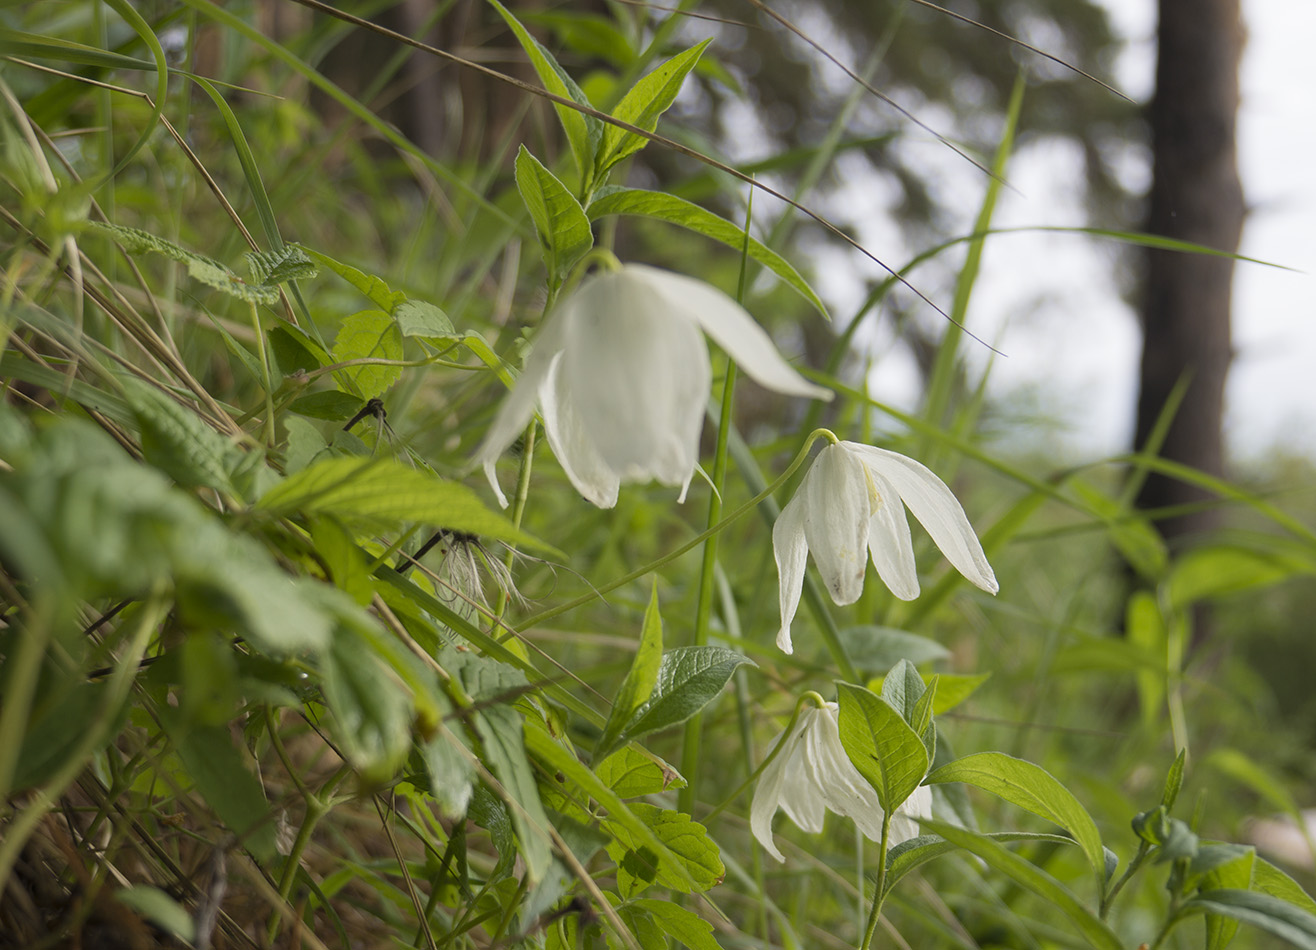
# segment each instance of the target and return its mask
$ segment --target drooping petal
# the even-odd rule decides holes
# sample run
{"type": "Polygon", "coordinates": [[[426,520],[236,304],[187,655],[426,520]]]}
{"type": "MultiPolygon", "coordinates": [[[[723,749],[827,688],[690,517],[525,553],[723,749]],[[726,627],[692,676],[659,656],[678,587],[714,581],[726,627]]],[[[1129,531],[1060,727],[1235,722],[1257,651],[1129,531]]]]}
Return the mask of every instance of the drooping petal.
{"type": "Polygon", "coordinates": [[[824,802],[829,809],[838,814],[851,818],[862,833],[871,840],[880,843],[883,812],[875,791],[850,761],[839,736],[839,708],[832,702],[819,712],[816,727],[819,753],[829,780],[822,785],[824,802]]]}
{"type": "Polygon", "coordinates": [[[762,386],[784,394],[827,400],[833,398],[833,392],[808,382],[783,359],[767,333],[735,300],[707,283],[660,269],[638,265],[628,265],[627,269],[649,285],[656,296],[664,300],[670,309],[687,313],[735,361],[740,369],[762,386]]]}
{"type": "Polygon", "coordinates": [[[817,744],[817,737],[814,721],[819,712],[814,706],[801,710],[796,732],[796,742],[787,765],[788,772],[780,793],[779,806],[798,827],[809,833],[822,832],[826,810],[823,792],[824,784],[831,778],[823,767],[817,744]]]}
{"type": "Polygon", "coordinates": [[[575,409],[574,397],[561,369],[562,357],[560,353],[553,361],[541,399],[541,410],[550,447],[574,487],[590,502],[601,508],[612,508],[618,500],[620,477],[601,457],[575,409]]]}
{"type": "Polygon", "coordinates": [[[880,577],[897,598],[908,601],[916,598],[920,590],[910,531],[904,505],[894,487],[889,481],[871,469],[866,470],[877,492],[877,501],[870,524],[869,549],[873,563],[880,577]]]}
{"type": "MultiPolygon", "coordinates": [[[[768,765],[759,778],[751,805],[750,822],[753,835],[765,849],[781,863],[786,859],[776,846],[772,833],[772,820],[778,808],[782,786],[787,776],[788,748],[783,749],[768,765]]],[[[776,749],[785,733],[778,735],[769,748],[776,749]]],[[[788,742],[795,743],[797,733],[794,729],[788,742]]]]}
{"type": "Polygon", "coordinates": [[[773,526],[773,548],[779,576],[779,598],[781,623],[777,637],[777,646],[788,655],[793,653],[790,627],[797,610],[801,596],[807,561],[808,549],[804,532],[805,504],[803,496],[798,494],[782,510],[773,526]]]}
{"type": "Polygon", "coordinates": [[[879,474],[893,485],[900,498],[928,532],[938,547],[957,570],[978,587],[993,594],[997,592],[998,585],[991,567],[961,505],[947,486],[931,470],[914,460],[893,452],[859,444],[846,442],[846,446],[861,456],[870,469],[879,474]]]}
{"type": "Polygon", "coordinates": [[[806,541],[833,601],[839,606],[854,603],[861,594],[867,561],[867,547],[871,509],[868,480],[862,464],[842,446],[829,445],[818,455],[798,491],[804,496],[806,541]]]}
{"type": "Polygon", "coordinates": [[[571,306],[568,301],[557,311],[549,316],[541,328],[522,372],[516,381],[511,392],[503,401],[476,454],[501,506],[507,508],[508,502],[496,479],[495,463],[504,450],[515,441],[533,416],[535,405],[547,380],[551,365],[562,348],[567,326],[572,319],[571,306]]]}
{"type": "Polygon", "coordinates": [[[594,278],[575,294],[576,314],[564,351],[560,372],[570,381],[571,400],[586,433],[607,465],[625,481],[655,479],[667,485],[684,485],[697,463],[698,440],[711,379],[707,347],[694,322],[675,312],[634,275],[632,266],[622,271],[594,278]]]}

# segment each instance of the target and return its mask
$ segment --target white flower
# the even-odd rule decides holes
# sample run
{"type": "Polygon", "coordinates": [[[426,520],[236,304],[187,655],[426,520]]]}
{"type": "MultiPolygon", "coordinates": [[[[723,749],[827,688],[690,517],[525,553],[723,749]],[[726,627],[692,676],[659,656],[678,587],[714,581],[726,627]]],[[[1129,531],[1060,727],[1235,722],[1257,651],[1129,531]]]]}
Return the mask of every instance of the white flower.
{"type": "Polygon", "coordinates": [[[779,571],[781,626],[776,643],[786,653],[792,653],[790,625],[799,604],[808,552],[812,552],[832,600],[839,606],[854,603],[862,592],[868,552],[881,579],[900,600],[911,600],[918,596],[919,586],[905,506],[911,510],[955,568],[976,586],[993,594],[999,589],[993,572],[962,507],[946,485],[924,465],[896,453],[852,442],[829,445],[818,455],[793,499],[784,507],[773,528],[774,553],[779,571]]]}
{"type": "Polygon", "coordinates": [[[549,443],[572,484],[591,502],[606,509],[616,504],[620,482],[655,480],[680,488],[682,501],[697,464],[699,439],[711,381],[710,359],[701,330],[718,343],[747,375],[765,387],[787,394],[830,400],[832,393],[806,381],[779,355],[766,332],[734,300],[704,282],[647,266],[629,264],[616,271],[590,277],[546,318],[524,370],[481,444],[478,456],[502,506],[508,504],[493,473],[495,460],[518,437],[539,403],[549,443]]]}
{"type": "MultiPolygon", "coordinates": [[[[853,819],[861,832],[874,842],[880,842],[883,812],[874,789],[851,764],[839,737],[839,706],[829,701],[821,708],[807,705],[801,712],[782,749],[762,773],[751,805],[750,826],[757,841],[780,862],[785,859],[774,843],[771,827],[772,819],[779,808],[802,830],[812,833],[822,832],[824,815],[827,810],[853,819]]],[[[893,846],[919,834],[918,819],[931,817],[931,790],[920,785],[892,816],[887,846],[893,846]]]]}

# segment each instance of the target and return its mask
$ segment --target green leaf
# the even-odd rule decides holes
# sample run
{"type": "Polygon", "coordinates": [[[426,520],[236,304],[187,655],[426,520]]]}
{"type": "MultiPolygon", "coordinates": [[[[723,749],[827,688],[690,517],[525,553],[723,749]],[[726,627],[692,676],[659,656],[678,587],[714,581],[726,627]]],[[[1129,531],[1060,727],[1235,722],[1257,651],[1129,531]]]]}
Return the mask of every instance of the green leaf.
{"type": "Polygon", "coordinates": [[[1290,876],[1268,861],[1258,857],[1254,861],[1252,885],[1253,889],[1260,892],[1285,901],[1298,907],[1316,916],[1316,901],[1290,876]]]}
{"type": "Polygon", "coordinates": [[[315,278],[319,273],[314,261],[297,245],[284,245],[282,248],[265,252],[253,251],[245,253],[244,258],[253,275],[256,284],[274,287],[282,283],[297,280],[315,278]]]}
{"type": "Polygon", "coordinates": [[[988,837],[941,821],[926,820],[921,823],[923,828],[940,836],[949,842],[980,857],[990,866],[1028,890],[1054,905],[1071,920],[1088,943],[1099,950],[1123,950],[1124,945],[1118,936],[1071,892],[1053,877],[988,837]]]}
{"type": "Polygon", "coordinates": [[[1165,701],[1166,681],[1165,663],[1167,636],[1167,630],[1157,598],[1150,591],[1135,591],[1129,598],[1126,608],[1126,640],[1130,646],[1156,661],[1154,665],[1140,664],[1133,669],[1143,724],[1151,728],[1163,711],[1165,701]]]}
{"type": "Polygon", "coordinates": [[[992,674],[985,673],[976,675],[938,674],[938,685],[933,704],[934,715],[940,715],[958,706],[970,697],[992,674]]]}
{"type": "Polygon", "coordinates": [[[916,703],[909,719],[909,723],[914,732],[919,735],[927,751],[929,762],[935,760],[936,748],[936,727],[933,721],[933,708],[940,677],[934,675],[926,690],[916,703]]]}
{"type": "Polygon", "coordinates": [[[901,660],[906,659],[915,664],[922,664],[950,658],[950,651],[940,643],[929,638],[893,628],[874,625],[861,625],[841,629],[841,640],[847,654],[859,670],[866,671],[881,671],[888,670],[901,660]]]}
{"type": "MultiPolygon", "coordinates": [[[[498,0],[488,0],[511,29],[530,60],[531,64],[546,90],[553,94],[592,108],[591,103],[577,85],[553,57],[498,0]]],[[[594,166],[594,159],[604,124],[599,119],[562,104],[554,103],[554,107],[562,124],[581,179],[581,192],[586,193],[590,187],[589,177],[594,166]]]]}
{"type": "Polygon", "coordinates": [[[721,950],[713,934],[712,925],[691,911],[671,901],[646,898],[639,898],[630,903],[648,912],[666,934],[691,950],[721,950]]]}
{"type": "Polygon", "coordinates": [[[617,878],[623,893],[636,893],[650,883],[687,893],[707,890],[722,880],[725,870],[716,845],[708,836],[705,828],[686,814],[643,803],[632,803],[629,807],[633,815],[644,823],[664,845],[664,851],[655,852],[634,836],[626,825],[605,819],[605,826],[615,839],[608,847],[608,854],[618,864],[617,878]]]}
{"type": "Polygon", "coordinates": [[[1298,820],[1302,820],[1295,800],[1281,780],[1240,750],[1229,748],[1217,748],[1207,755],[1204,764],[1225,774],[1248,787],[1269,801],[1273,805],[1298,820]]]}
{"type": "Polygon", "coordinates": [[[398,302],[392,312],[402,335],[406,337],[420,337],[432,339],[453,338],[458,336],[447,314],[440,308],[428,302],[408,298],[398,302]]]}
{"type": "Polygon", "coordinates": [[[534,774],[527,757],[523,736],[523,718],[512,707],[496,703],[471,716],[484,750],[485,758],[506,793],[515,804],[510,807],[521,856],[525,862],[531,883],[540,881],[547,872],[552,853],[552,845],[546,830],[550,825],[539,796],[534,774]]]}
{"type": "Polygon", "coordinates": [[[915,723],[914,716],[915,707],[926,691],[926,685],[914,665],[907,660],[901,659],[883,679],[880,696],[908,722],[917,734],[921,728],[915,723]]]}
{"type": "Polygon", "coordinates": [[[188,943],[194,942],[196,938],[195,922],[185,908],[159,889],[148,885],[136,885],[116,891],[114,895],[119,902],[129,907],[161,929],[188,943]]]}
{"type": "Polygon", "coordinates": [[[277,289],[247,283],[222,263],[188,250],[168,240],[138,229],[106,223],[87,221],[85,227],[105,234],[131,254],[156,253],[183,264],[192,278],[224,292],[240,300],[257,303],[275,304],[278,300],[277,289]]]}
{"type": "MultiPolygon", "coordinates": [[[[960,846],[935,835],[921,835],[902,842],[889,850],[887,860],[886,889],[888,893],[900,879],[919,867],[943,855],[959,850],[960,846]]],[[[988,839],[999,842],[1041,841],[1073,845],[1077,843],[1071,838],[1053,834],[1021,832],[999,832],[983,835],[988,839]]]]}
{"type": "Polygon", "coordinates": [[[361,409],[365,401],[361,398],[338,390],[327,390],[320,392],[312,393],[294,400],[289,407],[290,411],[307,417],[335,421],[343,421],[349,419],[361,409]]]}
{"type": "Polygon", "coordinates": [[[1223,888],[1203,892],[1186,902],[1181,909],[1180,914],[1203,913],[1227,917],[1253,926],[1279,937],[1304,950],[1316,950],[1316,916],[1287,902],[1269,895],[1241,889],[1223,888]]]}
{"type": "Polygon", "coordinates": [[[596,757],[601,760],[616,747],[618,739],[641,706],[650,699],[658,682],[660,668],[663,661],[663,643],[662,622],[658,604],[656,579],[653,585],[650,602],[644,617],[640,641],[632,664],[614,700],[610,715],[596,749],[596,757]]]}
{"type": "Polygon", "coordinates": [[[366,606],[373,600],[374,590],[368,569],[369,565],[366,557],[350,534],[333,517],[319,517],[311,521],[311,537],[317,553],[329,570],[330,578],[334,584],[349,595],[360,606],[366,606]]]}
{"type": "Polygon", "coordinates": [[[1255,587],[1272,585],[1298,574],[1312,574],[1316,569],[1311,560],[1272,551],[1256,551],[1241,547],[1219,545],[1188,551],[1178,558],[1171,569],[1168,580],[1168,599],[1172,608],[1180,608],[1204,599],[1224,596],[1255,587]]]}
{"type": "Polygon", "coordinates": [[[331,364],[333,361],[323,349],[298,328],[284,323],[272,328],[267,334],[272,352],[280,373],[285,376],[292,375],[295,371],[310,372],[331,364]]]}
{"type": "Polygon", "coordinates": [[[517,187],[536,227],[547,268],[555,284],[564,279],[568,271],[594,244],[590,223],[578,201],[556,177],[522,145],[515,160],[515,175],[517,187]]]}
{"type": "Polygon", "coordinates": [[[1175,759],[1167,773],[1161,805],[1168,811],[1172,809],[1182,786],[1186,762],[1186,749],[1181,749],[1175,759]]]}
{"type": "Polygon", "coordinates": [[[275,829],[261,784],[251,771],[252,759],[245,751],[240,752],[227,725],[189,728],[181,721],[179,713],[167,713],[162,705],[161,712],[180,761],[206,801],[228,828],[242,839],[243,845],[262,861],[272,860],[276,853],[275,829]]]}
{"type": "Polygon", "coordinates": [[[664,221],[698,233],[727,245],[739,253],[747,246],[748,256],[773,272],[802,296],[825,318],[829,319],[826,309],[818,296],[789,262],[753,237],[748,237],[741,227],[689,201],[661,192],[624,188],[607,190],[594,199],[585,210],[591,221],[610,215],[638,215],[664,221]]]}
{"type": "Polygon", "coordinates": [[[888,702],[862,687],[839,681],[838,690],[840,739],[850,760],[863,777],[872,785],[884,810],[891,815],[909,797],[922,781],[929,764],[928,752],[920,737],[888,702]]]}
{"type": "MultiPolygon", "coordinates": [[[[581,763],[574,752],[550,736],[543,726],[533,721],[527,723],[525,738],[527,749],[551,772],[560,772],[569,779],[586,795],[596,801],[606,813],[609,830],[615,834],[621,828],[628,834],[628,847],[633,850],[646,849],[656,854],[667,852],[667,847],[647,824],[632,812],[632,806],[626,803],[594,774],[581,763]]],[[[665,866],[677,873],[683,882],[678,889],[686,894],[701,889],[697,880],[676,855],[669,855],[665,866]]]]}
{"type": "Polygon", "coordinates": [[[999,752],[984,752],[964,757],[939,768],[928,777],[928,783],[963,782],[985,790],[1061,827],[1073,836],[1098,875],[1104,874],[1105,860],[1100,835],[1092,818],[1070,791],[1040,766],[999,752]]]}
{"type": "Polygon", "coordinates": [[[238,495],[229,474],[245,454],[207,424],[197,415],[155,387],[136,378],[125,378],[122,382],[125,396],[138,422],[144,459],[186,488],[207,487],[231,496],[238,495]]]}
{"type": "Polygon", "coordinates": [[[333,713],[341,748],[347,759],[373,783],[387,781],[405,758],[409,749],[412,706],[407,690],[369,646],[350,628],[340,625],[321,661],[322,687],[326,702],[333,713]]]}
{"type": "Polygon", "coordinates": [[[297,247],[315,262],[341,277],[367,297],[380,309],[389,312],[406,296],[402,293],[392,291],[384,281],[375,276],[366,274],[358,269],[302,245],[291,245],[297,247]]]}
{"type": "Polygon", "coordinates": [[[594,770],[599,779],[618,796],[623,799],[638,797],[686,787],[686,781],[677,771],[664,761],[633,747],[622,748],[603,759],[594,770]]]}
{"type": "MultiPolygon", "coordinates": [[[[712,40],[706,39],[662,64],[643,77],[625,94],[612,113],[613,117],[648,132],[654,132],[660,117],[674,102],[688,73],[693,69],[712,40]]],[[[643,137],[609,124],[604,126],[595,162],[595,182],[602,182],[610,168],[643,148],[648,142],[643,137]]]]}
{"type": "Polygon", "coordinates": [[[473,790],[474,768],[474,758],[461,730],[453,731],[441,724],[437,733],[419,747],[429,777],[430,791],[444,817],[458,818],[465,814],[473,790]]]}
{"type": "MultiPolygon", "coordinates": [[[[617,908],[617,912],[630,935],[642,950],[668,950],[668,940],[658,923],[646,910],[640,907],[633,901],[628,901],[617,908]]],[[[608,950],[628,950],[629,944],[624,942],[609,929],[605,933],[608,950]]]]}
{"type": "MultiPolygon", "coordinates": [[[[399,361],[403,358],[402,335],[397,323],[391,315],[379,310],[365,310],[347,317],[338,332],[332,350],[335,362],[363,359],[378,359],[399,361]]],[[[402,366],[383,364],[357,364],[337,371],[358,390],[363,399],[379,397],[402,375],[402,366]]]]}
{"type": "Polygon", "coordinates": [[[421,522],[485,537],[551,550],[541,542],[515,528],[509,520],[485,506],[473,490],[388,458],[339,458],[322,459],[271,488],[257,502],[256,508],[280,516],[294,513],[332,515],[351,523],[397,525],[406,522],[421,522]]]}
{"type": "Polygon", "coordinates": [[[675,648],[664,655],[658,671],[657,681],[650,696],[634,712],[616,739],[618,743],[630,741],[647,734],[679,724],[691,718],[717,697],[736,669],[742,664],[757,665],[743,655],[720,647],[706,646],[675,648]]]}
{"type": "MultiPolygon", "coordinates": [[[[1203,890],[1232,889],[1248,890],[1251,885],[1256,854],[1253,848],[1231,844],[1210,844],[1203,847],[1191,862],[1185,880],[1185,891],[1200,886],[1203,890]]],[[[1224,950],[1232,940],[1238,928],[1238,921],[1228,917],[1209,913],[1206,916],[1206,950],[1224,950]]]]}

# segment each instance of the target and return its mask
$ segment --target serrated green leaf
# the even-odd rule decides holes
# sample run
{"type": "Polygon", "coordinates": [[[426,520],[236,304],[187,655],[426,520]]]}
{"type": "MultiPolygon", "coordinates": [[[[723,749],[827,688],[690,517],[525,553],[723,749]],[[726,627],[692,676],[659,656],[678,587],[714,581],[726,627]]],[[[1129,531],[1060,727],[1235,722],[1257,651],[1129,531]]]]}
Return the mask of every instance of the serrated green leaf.
{"type": "Polygon", "coordinates": [[[940,836],[947,841],[982,858],[988,865],[1058,908],[1073,922],[1087,942],[1098,950],[1123,950],[1124,945],[1118,936],[1071,892],[1053,877],[988,837],[941,821],[927,820],[922,823],[924,829],[940,836]]]}
{"type": "Polygon", "coordinates": [[[865,689],[848,683],[838,683],[839,727],[841,742],[851,762],[876,791],[880,805],[891,815],[905,802],[922,781],[929,764],[928,751],[920,737],[888,702],[865,689]]]}
{"type": "Polygon", "coordinates": [[[664,851],[654,852],[632,834],[627,826],[605,820],[605,826],[616,839],[608,845],[608,853],[618,866],[618,882],[624,893],[636,893],[650,882],[686,893],[706,890],[720,882],[725,872],[716,844],[708,836],[705,828],[686,814],[643,803],[633,803],[629,806],[633,815],[642,821],[664,845],[664,851]],[[675,861],[680,868],[671,867],[675,861]]]}
{"type": "Polygon", "coordinates": [[[1279,937],[1304,950],[1316,950],[1316,916],[1282,900],[1266,894],[1240,889],[1223,888],[1202,892],[1182,905],[1180,914],[1204,913],[1227,917],[1250,925],[1279,937]]]}
{"type": "Polygon", "coordinates": [[[688,229],[725,244],[739,252],[746,248],[749,257],[768,268],[801,295],[826,319],[830,319],[822,301],[791,264],[752,236],[748,238],[741,227],[689,201],[661,192],[624,188],[605,191],[593,200],[585,210],[591,222],[609,215],[635,215],[653,218],[688,229]]]}
{"type": "Polygon", "coordinates": [[[671,901],[641,898],[632,901],[631,904],[644,910],[650,915],[666,935],[674,939],[691,950],[722,950],[714,937],[712,925],[691,911],[671,901]]]}
{"type": "MultiPolygon", "coordinates": [[[[668,60],[640,79],[625,95],[612,112],[613,117],[648,132],[654,132],[660,117],[673,103],[688,73],[695,67],[711,39],[707,39],[668,60]]],[[[605,125],[595,164],[595,181],[602,182],[610,168],[643,148],[648,142],[645,138],[612,125],[605,125]]]]}
{"type": "Polygon", "coordinates": [[[250,251],[243,256],[253,276],[255,284],[273,286],[289,281],[315,278],[318,274],[318,269],[314,261],[297,245],[285,245],[280,249],[268,251],[250,251]]]}
{"type": "Polygon", "coordinates": [[[398,302],[392,312],[394,317],[403,336],[436,339],[456,337],[457,335],[446,313],[440,308],[429,302],[407,298],[398,302]]]}
{"type": "Polygon", "coordinates": [[[85,227],[104,233],[131,254],[156,253],[183,264],[192,278],[244,301],[272,304],[278,301],[277,290],[246,282],[222,263],[188,250],[168,240],[138,229],[100,222],[87,221],[85,227]]]}
{"type": "MultiPolygon", "coordinates": [[[[617,912],[629,933],[641,950],[667,950],[668,942],[664,932],[652,915],[633,901],[628,901],[617,908],[617,912]]],[[[629,944],[622,941],[618,935],[607,929],[604,934],[608,950],[629,950],[629,944]]]]}
{"type": "Polygon", "coordinates": [[[1061,827],[1073,836],[1096,872],[1103,875],[1105,860],[1100,835],[1092,818],[1070,791],[1045,770],[1033,763],[998,752],[985,752],[966,756],[939,768],[928,777],[928,783],[963,782],[987,791],[1061,827]]]}
{"type": "Polygon", "coordinates": [[[518,190],[535,224],[548,271],[555,283],[564,279],[568,271],[594,244],[590,223],[578,201],[556,177],[522,145],[515,160],[515,177],[518,190]]]}
{"type": "MultiPolygon", "coordinates": [[[[367,310],[352,315],[344,319],[331,351],[336,363],[362,359],[403,360],[402,334],[392,315],[379,310],[367,310]]],[[[338,372],[355,386],[362,398],[368,399],[380,396],[401,376],[402,366],[368,363],[346,367],[338,372]]]]}
{"type": "Polygon", "coordinates": [[[150,885],[134,885],[114,892],[115,899],[134,910],[161,929],[186,942],[193,942],[196,938],[196,925],[188,911],[164,892],[150,885]]]}
{"type": "Polygon", "coordinates": [[[594,768],[595,775],[621,799],[634,798],[686,787],[686,780],[670,765],[655,756],[647,755],[635,748],[627,746],[606,757],[594,768]]]}
{"type": "MultiPolygon", "coordinates": [[[[593,106],[577,85],[553,57],[498,0],[488,0],[514,33],[547,91],[588,107],[593,106]]],[[[581,179],[581,193],[588,191],[591,184],[589,180],[594,164],[594,159],[602,133],[603,122],[563,104],[554,103],[554,107],[562,124],[581,179]]]]}
{"type": "Polygon", "coordinates": [[[231,496],[238,495],[229,474],[244,454],[195,414],[153,386],[131,377],[122,381],[125,396],[141,430],[141,442],[144,459],[187,488],[207,487],[231,496]]]}
{"type": "Polygon", "coordinates": [[[551,551],[550,547],[516,528],[508,519],[485,506],[474,491],[459,483],[447,481],[389,458],[339,458],[322,459],[271,488],[257,501],[256,508],[275,514],[333,515],[347,521],[395,525],[406,522],[420,522],[493,539],[523,544],[551,551]]]}
{"type": "Polygon", "coordinates": [[[650,699],[657,685],[663,658],[663,634],[655,581],[652,589],[650,602],[644,616],[640,641],[631,666],[614,700],[612,709],[596,750],[596,756],[601,760],[616,747],[617,741],[639,708],[650,699]]]}
{"type": "Polygon", "coordinates": [[[391,312],[396,305],[405,298],[405,294],[392,291],[384,281],[374,275],[369,275],[350,265],[341,262],[303,245],[295,245],[315,262],[341,277],[358,290],[385,312],[391,312]]]}
{"type": "Polygon", "coordinates": [[[742,664],[757,665],[743,655],[720,647],[705,646],[677,648],[667,652],[662,658],[656,683],[650,696],[634,712],[617,738],[617,742],[627,742],[656,731],[682,723],[695,715],[717,697],[736,669],[742,664]]]}

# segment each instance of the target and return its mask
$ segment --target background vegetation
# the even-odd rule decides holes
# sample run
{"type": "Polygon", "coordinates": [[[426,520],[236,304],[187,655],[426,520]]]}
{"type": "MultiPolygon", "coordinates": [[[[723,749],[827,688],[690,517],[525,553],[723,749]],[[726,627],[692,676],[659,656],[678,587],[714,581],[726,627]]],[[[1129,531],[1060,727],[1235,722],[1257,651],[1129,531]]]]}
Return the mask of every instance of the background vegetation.
{"type": "MultiPolygon", "coordinates": [[[[1012,151],[1030,136],[1071,136],[1089,155],[1090,191],[1115,242],[1144,245],[1108,163],[1142,135],[1135,109],[1097,81],[922,4],[835,5],[810,15],[751,4],[510,8],[474,3],[341,3],[345,18],[298,4],[68,0],[0,9],[0,278],[0,946],[662,947],[859,946],[875,887],[888,886],[877,947],[1316,946],[1310,840],[1269,862],[1250,848],[1254,815],[1298,814],[1313,780],[1310,648],[1301,634],[1316,557],[1306,461],[1224,482],[1142,451],[1114,459],[1012,458],[987,439],[1004,415],[962,363],[974,283],[1012,151]],[[716,370],[703,464],[684,506],[662,485],[626,485],[612,511],[581,500],[535,429],[499,467],[518,504],[499,515],[471,459],[543,316],[591,244],[743,292],[745,305],[836,400],[804,406],[716,370]],[[770,523],[800,477],[736,520],[721,523],[780,475],[814,426],[917,457],[957,489],[1001,582],[995,599],[966,585],[916,529],[924,595],[903,604],[871,577],[858,604],[838,609],[813,589],[796,622],[794,656],[780,654],[770,523]],[[873,686],[903,659],[936,680],[937,762],[996,752],[1037,764],[1055,781],[996,757],[986,778],[935,779],[937,834],[892,863],[836,816],[820,837],[778,824],[785,865],[766,859],[747,829],[752,776],[807,689],[835,699],[838,680],[873,686]],[[856,313],[821,313],[808,279],[846,244],[843,188],[864,174],[899,183],[905,253],[869,247],[927,299],[888,279],[856,313]],[[925,396],[913,416],[873,402],[865,390],[865,322],[896,319],[921,356],[925,396]],[[950,233],[936,178],[903,145],[931,125],[982,171],[973,231],[950,233]],[[1153,471],[1197,487],[1223,524],[1173,550],[1134,502],[1153,471]],[[801,206],[750,192],[751,177],[801,206]],[[1211,638],[1195,637],[1206,606],[1215,614],[1211,638]]],[[[1093,3],[977,4],[989,27],[1056,41],[1045,50],[1100,79],[1115,43],[1093,3]]]]}

